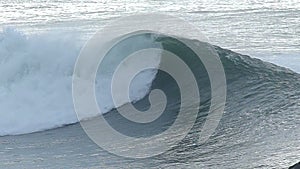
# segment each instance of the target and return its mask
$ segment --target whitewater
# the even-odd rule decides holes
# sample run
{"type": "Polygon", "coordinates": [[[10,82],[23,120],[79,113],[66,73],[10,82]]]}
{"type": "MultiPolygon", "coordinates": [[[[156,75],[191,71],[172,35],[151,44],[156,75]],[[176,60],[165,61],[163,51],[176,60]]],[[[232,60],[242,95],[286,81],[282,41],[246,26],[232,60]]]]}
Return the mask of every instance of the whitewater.
{"type": "MultiPolygon", "coordinates": [[[[93,117],[95,114],[86,115],[83,119],[77,119],[72,100],[72,79],[75,62],[84,43],[80,39],[80,35],[73,34],[67,35],[57,32],[38,35],[32,35],[28,36],[12,28],[6,28],[0,36],[1,48],[1,98],[1,115],[0,126],[1,128],[0,135],[11,135],[22,134],[40,131],[74,123],[84,119],[93,117]]],[[[152,81],[156,75],[156,71],[150,70],[139,75],[133,83],[130,92],[132,102],[136,101],[144,97],[149,91],[152,81]]],[[[99,88],[107,93],[97,95],[101,102],[103,114],[116,107],[108,97],[110,89],[97,85],[95,89],[99,88]]],[[[105,81],[102,83],[108,83],[109,78],[113,76],[114,71],[110,70],[99,76],[95,81],[105,81]]],[[[159,56],[147,60],[137,60],[135,64],[139,64],[138,62],[146,62],[154,67],[158,67],[160,60],[159,56]]],[[[146,44],[146,40],[140,39],[138,44],[146,44]]],[[[111,66],[115,64],[113,59],[108,65],[111,66]]],[[[127,48],[118,50],[118,53],[124,53],[121,51],[127,48]]]]}

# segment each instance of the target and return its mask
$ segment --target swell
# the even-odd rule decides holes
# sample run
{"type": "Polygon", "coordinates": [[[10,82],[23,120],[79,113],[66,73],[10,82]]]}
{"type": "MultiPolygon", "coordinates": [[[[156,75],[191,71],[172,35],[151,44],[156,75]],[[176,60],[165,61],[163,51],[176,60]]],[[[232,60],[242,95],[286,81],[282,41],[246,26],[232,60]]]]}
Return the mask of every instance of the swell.
{"type": "MultiPolygon", "coordinates": [[[[300,75],[286,68],[277,66],[273,64],[249,57],[229,50],[214,46],[223,64],[226,76],[227,86],[227,98],[225,111],[217,129],[207,142],[202,145],[197,144],[196,140],[201,132],[202,126],[206,119],[208,109],[211,97],[208,93],[210,90],[206,72],[201,68],[201,64],[195,64],[190,68],[195,70],[201,74],[197,80],[199,84],[208,84],[199,88],[201,98],[200,109],[197,120],[193,128],[184,140],[167,154],[172,154],[172,157],[164,156],[158,158],[164,158],[167,162],[178,161],[182,162],[191,161],[210,164],[213,156],[217,166],[226,166],[228,161],[219,159],[237,159],[236,168],[244,168],[249,163],[257,165],[265,164],[267,160],[272,162],[267,164],[269,168],[281,166],[281,159],[285,159],[286,166],[293,161],[299,160],[295,155],[300,153],[297,147],[299,134],[297,132],[300,125],[300,75]]],[[[174,108],[178,108],[181,101],[176,93],[178,87],[159,77],[164,75],[158,74],[154,82],[154,86],[161,87],[169,94],[168,98],[173,98],[171,109],[167,113],[172,115],[165,121],[171,121],[173,114],[175,117],[174,108]]],[[[162,40],[165,48],[188,54],[186,51],[182,51],[181,44],[177,41],[166,38],[162,40]]],[[[185,61],[195,63],[194,59],[190,57],[185,61]]],[[[194,41],[197,46],[197,41],[194,41]]]]}
{"type": "MultiPolygon", "coordinates": [[[[154,158],[162,165],[171,163],[175,161],[184,163],[189,162],[200,162],[204,167],[213,164],[221,168],[228,165],[228,161],[235,166],[230,168],[249,168],[265,166],[271,168],[282,166],[287,166],[297,159],[299,139],[298,129],[300,125],[299,103],[300,99],[300,75],[286,68],[281,67],[228,50],[214,46],[223,64],[226,75],[227,85],[227,99],[225,111],[217,129],[206,143],[200,144],[197,142],[208,113],[209,107],[211,105],[210,84],[207,73],[203,66],[191,52],[187,50],[186,46],[176,39],[167,37],[162,37],[158,39],[162,44],[163,48],[179,55],[189,65],[197,80],[199,87],[201,102],[199,106],[200,108],[196,122],[187,136],[177,145],[164,154],[154,158]]],[[[113,128],[119,132],[128,136],[135,137],[149,137],[160,133],[166,130],[173,124],[176,119],[181,103],[187,100],[181,100],[179,89],[174,79],[164,72],[159,70],[152,84],[151,89],[159,89],[163,90],[167,98],[167,102],[166,109],[159,118],[150,123],[144,124],[134,123],[124,118],[115,109],[111,111],[104,116],[113,128]]],[[[147,94],[147,96],[135,103],[134,106],[140,110],[147,110],[150,106],[147,94]]],[[[199,109],[197,104],[191,103],[191,107],[184,109],[185,118],[189,119],[189,111],[195,108],[199,109]]],[[[160,65],[169,63],[162,58],[160,65]]],[[[195,45],[200,44],[195,40],[195,45]]],[[[176,136],[177,132],[173,134],[176,136]]]]}

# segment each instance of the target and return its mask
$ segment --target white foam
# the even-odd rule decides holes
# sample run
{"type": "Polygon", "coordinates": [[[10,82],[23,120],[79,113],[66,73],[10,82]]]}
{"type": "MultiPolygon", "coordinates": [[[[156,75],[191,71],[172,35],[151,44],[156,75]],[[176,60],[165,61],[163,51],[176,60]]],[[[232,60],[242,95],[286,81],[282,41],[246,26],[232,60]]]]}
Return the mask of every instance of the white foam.
{"type": "MultiPolygon", "coordinates": [[[[12,135],[28,133],[39,131],[77,122],[78,120],[74,111],[71,92],[73,68],[77,57],[84,42],[80,41],[80,35],[77,34],[61,32],[26,35],[12,28],[6,28],[0,34],[0,121],[0,135],[12,135]]],[[[149,71],[143,73],[135,80],[136,82],[130,92],[132,97],[132,102],[144,97],[148,92],[150,86],[157,72],[149,71]]],[[[104,100],[98,100],[98,102],[104,103],[106,112],[114,107],[110,102],[105,99],[105,95],[100,97],[104,100]]],[[[160,61],[152,62],[158,66],[160,61]]]]}

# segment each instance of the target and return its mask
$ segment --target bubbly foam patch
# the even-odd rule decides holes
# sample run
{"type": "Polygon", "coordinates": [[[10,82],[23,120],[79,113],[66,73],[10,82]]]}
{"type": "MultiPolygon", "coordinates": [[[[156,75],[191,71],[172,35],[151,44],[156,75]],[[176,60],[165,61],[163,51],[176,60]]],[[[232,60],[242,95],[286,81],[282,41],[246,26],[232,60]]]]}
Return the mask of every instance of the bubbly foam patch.
{"type": "MultiPolygon", "coordinates": [[[[72,97],[72,78],[74,66],[78,55],[84,43],[80,39],[80,35],[74,33],[56,32],[51,32],[39,34],[27,35],[12,28],[5,28],[0,34],[0,123],[0,135],[12,135],[28,133],[40,131],[78,122],[73,106],[72,97]]],[[[139,75],[130,91],[133,101],[143,98],[148,92],[156,73],[152,71],[146,71],[139,75]]],[[[105,105],[104,113],[115,107],[108,102],[105,96],[101,96],[101,100],[97,100],[105,105]]],[[[158,67],[159,61],[153,61],[158,67]]],[[[107,79],[112,74],[107,73],[107,79]]],[[[105,74],[103,79],[96,79],[105,81],[105,74]]]]}

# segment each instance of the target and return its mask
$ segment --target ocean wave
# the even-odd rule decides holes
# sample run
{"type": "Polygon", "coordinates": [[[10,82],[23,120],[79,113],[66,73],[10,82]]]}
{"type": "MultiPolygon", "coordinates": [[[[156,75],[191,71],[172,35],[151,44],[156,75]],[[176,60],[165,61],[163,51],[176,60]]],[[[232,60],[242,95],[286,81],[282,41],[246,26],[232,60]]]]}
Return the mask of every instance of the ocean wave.
{"type": "MultiPolygon", "coordinates": [[[[29,133],[50,129],[78,122],[74,109],[72,99],[72,79],[74,66],[78,55],[84,42],[80,40],[80,35],[55,32],[42,34],[26,35],[12,28],[2,30],[4,31],[0,35],[0,115],[0,135],[13,135],[29,133]]],[[[228,86],[228,103],[235,102],[240,103],[235,105],[231,104],[227,107],[227,111],[232,112],[245,112],[254,110],[270,112],[274,109],[281,111],[283,106],[286,109],[296,109],[298,96],[297,91],[300,79],[299,75],[288,69],[269,63],[214,46],[219,55],[224,67],[228,86]],[[235,93],[240,97],[234,97],[235,93]],[[292,102],[290,98],[296,99],[292,102]],[[265,105],[262,107],[256,107],[260,105],[265,105]]],[[[168,102],[167,108],[179,104],[180,98],[174,95],[178,93],[176,86],[170,82],[168,77],[162,73],[154,70],[145,71],[138,75],[134,81],[130,90],[131,101],[134,102],[142,101],[151,89],[160,88],[164,88],[170,96],[168,102]]],[[[114,70],[110,69],[120,63],[115,60],[122,60],[118,56],[128,49],[121,46],[111,54],[111,59],[102,68],[102,73],[96,79],[96,88],[98,101],[103,113],[105,113],[116,107],[109,96],[110,92],[108,85],[109,84],[114,70]]],[[[200,86],[199,90],[201,95],[201,104],[206,105],[210,105],[210,85],[206,70],[202,65],[193,64],[195,60],[186,58],[185,62],[190,62],[191,68],[195,75],[200,86]]],[[[133,48],[139,49],[141,45],[156,43],[160,43],[162,48],[172,50],[182,54],[186,54],[185,49],[181,48],[179,44],[167,38],[162,38],[156,39],[150,36],[143,36],[132,40],[133,48]]],[[[163,62],[158,56],[153,60],[146,61],[157,67],[163,62]]],[[[145,109],[150,104],[146,103],[139,104],[141,109],[145,109]]],[[[139,59],[136,64],[144,61],[139,59]]],[[[95,113],[88,116],[95,116],[95,113]]]]}

